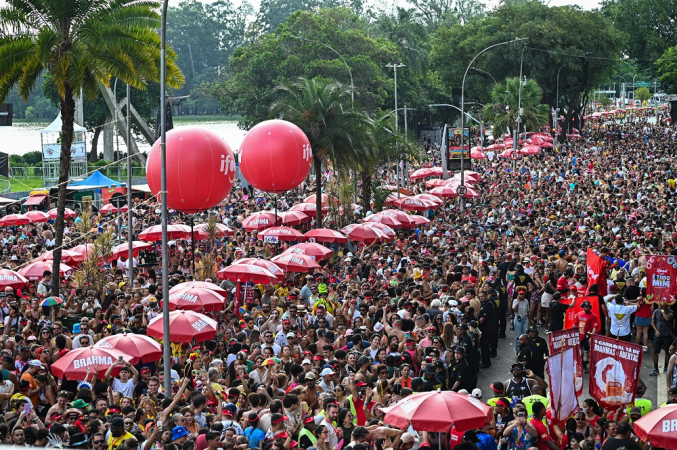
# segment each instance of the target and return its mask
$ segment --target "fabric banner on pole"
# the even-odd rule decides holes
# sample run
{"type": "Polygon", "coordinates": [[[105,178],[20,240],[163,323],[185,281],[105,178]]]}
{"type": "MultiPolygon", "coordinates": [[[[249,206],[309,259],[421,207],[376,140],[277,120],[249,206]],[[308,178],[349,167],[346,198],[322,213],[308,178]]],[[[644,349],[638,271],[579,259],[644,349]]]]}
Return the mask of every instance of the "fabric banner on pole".
{"type": "Polygon", "coordinates": [[[677,262],[674,255],[651,255],[647,261],[647,271],[646,275],[647,285],[647,292],[646,299],[647,303],[672,304],[675,302],[675,293],[677,285],[677,262]]]}
{"type": "Polygon", "coordinates": [[[608,337],[592,334],[591,338],[589,394],[603,407],[610,410],[615,410],[624,405],[634,402],[642,359],[642,346],[608,337]]]}
{"type": "Polygon", "coordinates": [[[599,304],[598,298],[595,296],[590,296],[588,297],[579,297],[575,298],[575,305],[571,308],[566,311],[564,329],[570,329],[576,326],[576,317],[579,312],[583,311],[582,302],[588,301],[592,304],[591,312],[596,315],[598,319],[600,319],[599,304]]]}
{"type": "Polygon", "coordinates": [[[600,257],[591,249],[587,247],[586,264],[587,268],[588,288],[586,292],[588,296],[590,287],[594,284],[598,284],[598,294],[603,296],[607,295],[607,290],[606,261],[600,257]]]}
{"type": "Polygon", "coordinates": [[[574,373],[574,383],[576,395],[578,398],[583,392],[583,369],[581,355],[579,330],[575,328],[571,329],[556,331],[549,334],[550,355],[555,355],[570,348],[574,350],[574,357],[573,361],[574,373]]]}
{"type": "Polygon", "coordinates": [[[575,379],[574,364],[574,355],[577,351],[573,348],[568,348],[548,358],[548,372],[550,384],[550,404],[554,411],[554,415],[557,421],[563,421],[567,419],[572,412],[578,408],[578,400],[574,386],[575,379]]]}

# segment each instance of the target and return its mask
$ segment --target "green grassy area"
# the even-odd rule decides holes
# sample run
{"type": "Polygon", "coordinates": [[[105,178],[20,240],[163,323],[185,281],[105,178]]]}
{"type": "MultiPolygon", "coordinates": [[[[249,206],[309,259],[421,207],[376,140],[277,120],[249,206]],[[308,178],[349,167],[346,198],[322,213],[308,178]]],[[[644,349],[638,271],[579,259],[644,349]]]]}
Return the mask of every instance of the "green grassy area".
{"type": "Polygon", "coordinates": [[[15,178],[10,180],[11,184],[11,188],[10,191],[13,192],[29,191],[35,189],[43,187],[43,182],[41,178],[28,177],[30,178],[15,178]]]}
{"type": "Polygon", "coordinates": [[[173,121],[178,124],[193,123],[205,122],[220,121],[238,121],[243,117],[238,115],[198,115],[196,116],[177,116],[173,117],[173,121]]]}

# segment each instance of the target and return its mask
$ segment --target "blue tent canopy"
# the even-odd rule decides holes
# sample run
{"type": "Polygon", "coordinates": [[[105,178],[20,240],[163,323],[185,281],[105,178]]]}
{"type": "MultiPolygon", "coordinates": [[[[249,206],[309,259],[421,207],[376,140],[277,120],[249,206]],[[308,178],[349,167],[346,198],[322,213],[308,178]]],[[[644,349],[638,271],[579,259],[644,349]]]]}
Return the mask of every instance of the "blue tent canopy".
{"type": "Polygon", "coordinates": [[[83,180],[73,183],[69,184],[68,187],[89,187],[93,189],[99,188],[110,187],[117,187],[121,184],[112,179],[107,177],[97,170],[96,170],[87,178],[83,180]]]}

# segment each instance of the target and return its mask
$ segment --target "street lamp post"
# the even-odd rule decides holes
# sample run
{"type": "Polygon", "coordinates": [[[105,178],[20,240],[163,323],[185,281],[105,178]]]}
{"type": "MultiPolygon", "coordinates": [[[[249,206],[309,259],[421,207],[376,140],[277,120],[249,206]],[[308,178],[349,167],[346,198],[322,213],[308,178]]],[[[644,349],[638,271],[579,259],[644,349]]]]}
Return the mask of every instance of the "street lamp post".
{"type": "Polygon", "coordinates": [[[132,281],[134,279],[133,248],[132,211],[132,189],[131,156],[131,150],[132,146],[131,141],[131,88],[129,84],[127,84],[127,125],[126,133],[127,137],[127,202],[128,206],[127,219],[128,259],[129,277],[132,281]]]}
{"type": "Polygon", "coordinates": [[[169,316],[169,296],[168,275],[169,269],[168,258],[168,233],[167,188],[166,165],[166,32],[167,22],[168,0],[163,0],[161,19],[160,91],[160,133],[161,167],[161,216],[162,238],[161,244],[162,266],[163,331],[164,337],[163,341],[164,387],[166,393],[171,393],[171,350],[169,316]]]}
{"type": "Polygon", "coordinates": [[[471,67],[471,70],[475,70],[476,71],[487,75],[493,79],[495,85],[497,85],[497,82],[495,78],[492,74],[484,70],[473,67],[471,67]]]}
{"type": "Polygon", "coordinates": [[[555,150],[558,145],[558,137],[559,133],[557,131],[557,126],[559,115],[559,78],[561,69],[565,66],[564,62],[560,67],[557,74],[556,93],[556,105],[555,114],[553,118],[553,125],[555,134],[554,141],[555,150]]]}
{"type": "MultiPolygon", "coordinates": [[[[394,72],[394,91],[395,113],[395,123],[396,135],[398,135],[398,108],[397,85],[397,69],[400,68],[407,67],[403,64],[390,64],[385,66],[388,68],[393,68],[394,72]]],[[[398,193],[398,199],[400,195],[400,161],[398,160],[396,168],[397,187],[398,193]]]]}
{"type": "Polygon", "coordinates": [[[349,66],[345,60],[340,53],[330,46],[324,43],[314,40],[298,36],[291,35],[292,38],[309,42],[315,43],[323,46],[334,52],[341,60],[344,64],[349,74],[351,85],[351,102],[354,103],[354,84],[352,72],[349,66]]]}
{"type": "MultiPolygon", "coordinates": [[[[461,143],[462,141],[461,150],[461,165],[460,169],[461,175],[461,185],[464,186],[464,170],[463,163],[464,157],[463,143],[464,139],[463,135],[465,114],[464,113],[464,108],[465,104],[464,99],[464,90],[465,82],[468,72],[477,58],[482,54],[487,51],[498,46],[505,45],[513,43],[527,40],[527,38],[521,38],[494,44],[485,48],[475,55],[467,67],[465,71],[462,83],[461,100],[461,143]]],[[[463,211],[463,201],[460,202],[461,211],[463,211]]]]}

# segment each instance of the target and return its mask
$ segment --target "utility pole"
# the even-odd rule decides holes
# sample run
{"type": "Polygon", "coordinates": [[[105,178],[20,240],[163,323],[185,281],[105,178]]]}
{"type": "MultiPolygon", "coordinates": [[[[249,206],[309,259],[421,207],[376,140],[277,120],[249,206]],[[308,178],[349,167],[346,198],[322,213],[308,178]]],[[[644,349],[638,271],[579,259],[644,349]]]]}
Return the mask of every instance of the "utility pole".
{"type": "MultiPolygon", "coordinates": [[[[390,64],[385,66],[388,68],[393,68],[394,72],[394,91],[395,113],[395,121],[396,135],[398,135],[398,108],[397,85],[397,69],[400,68],[407,67],[403,64],[390,64]]],[[[396,167],[396,184],[398,193],[398,199],[400,196],[400,161],[398,160],[396,167]]]]}

